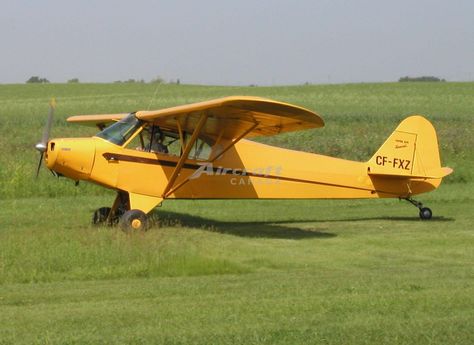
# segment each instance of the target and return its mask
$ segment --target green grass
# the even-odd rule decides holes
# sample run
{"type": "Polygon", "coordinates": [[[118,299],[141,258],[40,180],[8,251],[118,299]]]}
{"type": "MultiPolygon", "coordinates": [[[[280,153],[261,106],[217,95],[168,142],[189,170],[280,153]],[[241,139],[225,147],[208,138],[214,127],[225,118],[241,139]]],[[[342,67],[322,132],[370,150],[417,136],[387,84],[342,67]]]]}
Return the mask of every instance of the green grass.
{"type": "Polygon", "coordinates": [[[0,304],[0,338],[5,343],[130,343],[259,344],[314,343],[337,344],[470,344],[473,340],[471,329],[474,322],[473,284],[472,215],[458,204],[458,197],[463,198],[465,207],[472,208],[472,196],[455,185],[455,190],[448,186],[438,196],[426,199],[438,215],[432,222],[417,220],[413,207],[397,201],[234,201],[168,202],[160,211],[165,227],[155,227],[145,234],[131,237],[115,229],[93,228],[87,224],[91,210],[107,201],[102,197],[43,199],[21,199],[10,205],[3,201],[1,222],[7,226],[0,236],[1,267],[0,304]],[[37,209],[40,215],[22,210],[31,210],[40,202],[46,203],[37,209]]]}
{"type": "Polygon", "coordinates": [[[145,344],[153,343],[188,344],[474,344],[474,272],[473,229],[474,185],[472,181],[474,83],[401,83],[262,88],[239,88],[163,85],[158,88],[147,84],[0,85],[1,152],[0,163],[0,344],[145,344]],[[52,136],[93,135],[93,130],[63,123],[68,114],[118,112],[167,106],[234,94],[257,95],[295,103],[322,113],[326,128],[265,139],[272,144],[364,160],[371,155],[402,118],[413,112],[426,114],[438,129],[443,161],[456,170],[437,191],[419,198],[435,212],[433,221],[419,221],[415,207],[397,200],[169,201],[153,213],[155,224],[147,233],[129,236],[116,229],[91,227],[90,218],[96,208],[113,203],[113,193],[85,183],[76,188],[71,181],[56,179],[44,170],[36,182],[33,177],[38,157],[32,148],[41,135],[49,97],[56,96],[59,102],[52,136]]]}

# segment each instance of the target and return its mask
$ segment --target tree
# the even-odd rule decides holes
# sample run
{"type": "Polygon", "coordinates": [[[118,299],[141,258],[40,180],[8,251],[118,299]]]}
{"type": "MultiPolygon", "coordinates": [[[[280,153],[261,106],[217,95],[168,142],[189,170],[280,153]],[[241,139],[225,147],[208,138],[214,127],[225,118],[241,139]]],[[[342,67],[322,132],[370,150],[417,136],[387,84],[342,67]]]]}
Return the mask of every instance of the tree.
{"type": "Polygon", "coordinates": [[[411,77],[407,76],[399,79],[399,82],[443,82],[447,81],[445,79],[441,79],[437,77],[431,76],[411,77]]]}
{"type": "Polygon", "coordinates": [[[43,83],[41,84],[50,83],[48,82],[50,81],[45,78],[41,78],[38,76],[32,76],[25,82],[28,83],[43,83]]]}
{"type": "Polygon", "coordinates": [[[67,83],[79,83],[79,79],[78,78],[75,78],[68,80],[67,83]]]}

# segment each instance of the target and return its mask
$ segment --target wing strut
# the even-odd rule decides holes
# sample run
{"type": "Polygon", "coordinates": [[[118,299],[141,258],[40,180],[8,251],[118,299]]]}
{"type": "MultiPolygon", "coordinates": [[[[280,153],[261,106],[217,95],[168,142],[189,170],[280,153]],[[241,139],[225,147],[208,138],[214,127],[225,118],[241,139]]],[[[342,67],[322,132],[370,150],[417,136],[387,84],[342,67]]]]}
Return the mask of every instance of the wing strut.
{"type": "MultiPolygon", "coordinates": [[[[258,124],[259,123],[255,123],[255,124],[241,135],[238,137],[230,141],[230,143],[224,149],[217,151],[214,158],[208,160],[211,163],[221,156],[229,149],[244,137],[248,133],[252,131],[258,124]]],[[[190,180],[191,175],[190,174],[187,178],[182,181],[168,192],[167,195],[169,195],[173,193],[180,188],[186,183],[190,180]]],[[[216,143],[219,143],[219,138],[218,140],[216,143]]]]}
{"type": "Polygon", "coordinates": [[[234,145],[243,138],[255,128],[257,127],[259,123],[257,122],[247,130],[241,134],[236,138],[231,140],[229,144],[223,149],[222,150],[218,150],[215,155],[211,158],[208,160],[211,162],[213,162],[220,157],[234,145]]]}
{"type": "Polygon", "coordinates": [[[162,197],[165,198],[171,193],[169,193],[175,182],[184,164],[187,159],[192,147],[198,138],[198,136],[208,117],[207,113],[202,113],[191,137],[187,143],[181,156],[168,182],[168,183],[163,192],[162,197]]]}
{"type": "Polygon", "coordinates": [[[176,120],[178,130],[179,134],[180,141],[181,145],[181,148],[184,148],[185,146],[185,137],[183,133],[182,127],[180,123],[178,118],[175,118],[176,120]]]}

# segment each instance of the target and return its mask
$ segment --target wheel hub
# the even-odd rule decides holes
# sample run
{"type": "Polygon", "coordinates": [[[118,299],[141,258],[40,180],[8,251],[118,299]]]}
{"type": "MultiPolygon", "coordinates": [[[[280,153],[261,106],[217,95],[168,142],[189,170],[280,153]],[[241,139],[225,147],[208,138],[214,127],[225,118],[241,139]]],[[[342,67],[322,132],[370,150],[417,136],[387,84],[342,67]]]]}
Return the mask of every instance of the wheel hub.
{"type": "Polygon", "coordinates": [[[132,219],[131,225],[133,229],[138,229],[142,226],[142,222],[138,219],[134,219],[133,221],[132,219]]]}

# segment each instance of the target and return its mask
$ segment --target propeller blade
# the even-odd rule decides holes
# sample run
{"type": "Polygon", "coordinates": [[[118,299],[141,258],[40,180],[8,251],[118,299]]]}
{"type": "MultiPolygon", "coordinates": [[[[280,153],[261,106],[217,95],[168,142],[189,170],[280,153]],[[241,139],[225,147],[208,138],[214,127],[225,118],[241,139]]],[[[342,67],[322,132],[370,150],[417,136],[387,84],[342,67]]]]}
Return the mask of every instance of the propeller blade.
{"type": "Polygon", "coordinates": [[[44,130],[43,135],[41,142],[45,146],[46,146],[48,141],[51,129],[52,123],[53,118],[56,105],[56,102],[54,98],[52,98],[49,104],[50,106],[46,125],[44,130]]]}
{"type": "Polygon", "coordinates": [[[41,167],[44,154],[42,151],[40,154],[40,158],[37,168],[36,174],[36,178],[38,178],[40,170],[41,167]]]}
{"type": "Polygon", "coordinates": [[[37,167],[36,174],[36,178],[38,178],[43,159],[44,155],[44,154],[47,150],[47,147],[50,133],[56,104],[56,102],[54,98],[52,98],[49,103],[49,111],[47,121],[44,129],[42,138],[40,143],[36,144],[35,147],[40,153],[40,159],[37,167]]]}

